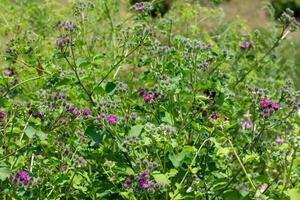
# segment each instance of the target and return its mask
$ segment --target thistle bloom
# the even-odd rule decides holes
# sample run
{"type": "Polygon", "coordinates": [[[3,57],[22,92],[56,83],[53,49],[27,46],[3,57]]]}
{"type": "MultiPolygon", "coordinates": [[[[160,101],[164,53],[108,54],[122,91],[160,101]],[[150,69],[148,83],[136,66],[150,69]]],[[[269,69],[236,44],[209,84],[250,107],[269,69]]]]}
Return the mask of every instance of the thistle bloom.
{"type": "Polygon", "coordinates": [[[133,9],[137,12],[144,12],[148,9],[150,5],[149,2],[138,2],[140,3],[136,3],[132,6],[132,10],[133,9]]]}
{"type": "Polygon", "coordinates": [[[139,175],[142,177],[147,178],[149,175],[150,174],[146,171],[144,171],[139,175]]]}
{"type": "Polygon", "coordinates": [[[0,121],[2,121],[6,118],[7,114],[6,112],[2,111],[0,111],[0,121]]]}
{"type": "Polygon", "coordinates": [[[87,117],[92,114],[92,113],[89,108],[84,108],[82,111],[82,115],[85,117],[87,117]]]}
{"type": "Polygon", "coordinates": [[[118,117],[114,115],[111,115],[107,117],[107,122],[110,124],[116,124],[117,122],[118,117]]]}
{"type": "Polygon", "coordinates": [[[239,47],[242,49],[247,49],[251,48],[251,43],[247,41],[243,41],[245,42],[240,43],[239,47]]]}
{"type": "Polygon", "coordinates": [[[31,184],[32,180],[31,182],[31,177],[29,175],[27,171],[21,170],[17,172],[16,173],[15,175],[11,177],[11,181],[17,183],[18,186],[27,185],[31,184]]]}
{"type": "Polygon", "coordinates": [[[280,144],[284,142],[284,139],[282,138],[278,135],[279,136],[276,136],[275,142],[278,144],[280,144]]]}
{"type": "Polygon", "coordinates": [[[61,47],[65,45],[66,43],[65,39],[61,38],[57,38],[55,43],[56,43],[57,46],[61,47]]]}
{"type": "Polygon", "coordinates": [[[143,99],[144,97],[144,103],[148,103],[152,100],[152,96],[148,94],[144,95],[143,99]]]}
{"type": "Polygon", "coordinates": [[[253,128],[253,124],[251,120],[249,119],[245,120],[244,121],[242,124],[242,129],[246,130],[247,129],[252,129],[253,128]]]}
{"type": "Polygon", "coordinates": [[[276,102],[272,104],[272,108],[275,110],[278,110],[280,107],[280,103],[278,102],[276,102]]]}
{"type": "Polygon", "coordinates": [[[259,191],[262,193],[264,193],[267,188],[268,188],[268,184],[265,183],[259,186],[259,191]]]}

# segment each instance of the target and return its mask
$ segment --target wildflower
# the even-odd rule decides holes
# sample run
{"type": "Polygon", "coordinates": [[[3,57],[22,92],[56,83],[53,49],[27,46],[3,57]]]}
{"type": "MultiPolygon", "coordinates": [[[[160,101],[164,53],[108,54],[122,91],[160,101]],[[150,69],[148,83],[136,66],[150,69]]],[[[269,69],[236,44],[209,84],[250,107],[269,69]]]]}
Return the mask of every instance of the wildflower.
{"type": "Polygon", "coordinates": [[[3,121],[4,121],[5,117],[6,119],[7,113],[3,111],[2,111],[0,111],[0,122],[3,121]]]}
{"type": "Polygon", "coordinates": [[[138,2],[140,3],[136,3],[132,6],[132,10],[133,9],[137,12],[141,12],[141,13],[146,11],[148,8],[149,10],[150,4],[149,2],[138,2]]]}
{"type": "Polygon", "coordinates": [[[84,108],[82,111],[82,115],[86,117],[92,114],[92,113],[89,108],[84,108]]]}
{"type": "Polygon", "coordinates": [[[55,42],[57,46],[61,47],[65,45],[66,44],[66,40],[62,38],[57,38],[55,42]]]}
{"type": "Polygon", "coordinates": [[[268,186],[269,185],[265,183],[259,186],[259,191],[262,193],[264,193],[268,186]]]}
{"type": "Polygon", "coordinates": [[[18,186],[27,185],[31,184],[32,183],[31,178],[28,173],[27,171],[21,170],[17,172],[16,173],[15,175],[11,177],[11,181],[16,183],[18,186]]]}
{"type": "Polygon", "coordinates": [[[147,93],[145,89],[142,88],[138,90],[138,94],[142,96],[146,94],[147,93]]]}
{"type": "Polygon", "coordinates": [[[114,115],[111,115],[106,118],[108,119],[106,119],[109,124],[116,124],[117,122],[118,117],[114,115]]]}
{"type": "Polygon", "coordinates": [[[275,139],[275,143],[280,144],[284,142],[284,140],[285,139],[281,138],[278,134],[275,139]]]}
{"type": "Polygon", "coordinates": [[[212,120],[217,120],[219,118],[219,114],[217,112],[213,112],[210,116],[209,118],[212,120]]]}
{"type": "Polygon", "coordinates": [[[141,187],[146,190],[150,187],[148,183],[146,182],[144,178],[139,178],[141,179],[137,179],[139,180],[137,181],[140,186],[141,187]]]}
{"type": "Polygon", "coordinates": [[[130,176],[126,178],[123,184],[123,188],[127,188],[131,183],[132,181],[132,177],[130,176]]]}
{"type": "Polygon", "coordinates": [[[143,171],[140,175],[140,176],[145,178],[149,177],[149,173],[147,171],[143,171]]]}
{"type": "Polygon", "coordinates": [[[240,43],[239,47],[242,49],[247,49],[251,48],[251,43],[247,41],[244,41],[240,43]]]}
{"type": "Polygon", "coordinates": [[[276,102],[272,104],[272,108],[275,110],[278,110],[280,107],[280,103],[278,102],[276,102]]]}
{"type": "Polygon", "coordinates": [[[72,115],[76,115],[74,116],[79,117],[81,115],[81,111],[79,109],[75,108],[72,113],[74,114],[72,115]]]}
{"type": "Polygon", "coordinates": [[[249,119],[247,119],[243,121],[242,125],[242,129],[246,130],[247,129],[252,129],[253,128],[253,124],[251,120],[249,119]]]}
{"type": "Polygon", "coordinates": [[[14,74],[13,70],[8,68],[8,70],[7,68],[4,72],[5,75],[10,77],[14,75],[14,74]]]}
{"type": "Polygon", "coordinates": [[[152,96],[148,94],[144,95],[143,99],[144,97],[144,103],[148,103],[152,100],[152,96]]]}
{"type": "Polygon", "coordinates": [[[36,116],[41,119],[45,118],[44,117],[44,114],[43,113],[39,111],[36,116]]]}

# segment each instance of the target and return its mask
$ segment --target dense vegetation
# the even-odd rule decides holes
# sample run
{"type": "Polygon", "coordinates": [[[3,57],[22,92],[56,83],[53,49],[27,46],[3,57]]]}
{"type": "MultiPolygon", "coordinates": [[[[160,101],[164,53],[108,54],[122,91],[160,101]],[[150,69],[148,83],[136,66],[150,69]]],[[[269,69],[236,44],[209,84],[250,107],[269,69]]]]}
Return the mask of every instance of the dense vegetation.
{"type": "Polygon", "coordinates": [[[1,0],[0,27],[1,42],[8,45],[1,46],[0,109],[0,199],[218,199],[300,199],[299,94],[294,88],[295,59],[296,51],[293,40],[289,38],[298,27],[298,23],[289,9],[264,29],[253,31],[241,21],[229,22],[224,19],[221,10],[205,8],[182,1],[173,1],[171,10],[162,17],[158,15],[153,17],[154,2],[139,2],[131,6],[115,0],[92,1],[75,1],[71,3],[62,3],[54,1],[24,0],[20,1],[1,0]]]}

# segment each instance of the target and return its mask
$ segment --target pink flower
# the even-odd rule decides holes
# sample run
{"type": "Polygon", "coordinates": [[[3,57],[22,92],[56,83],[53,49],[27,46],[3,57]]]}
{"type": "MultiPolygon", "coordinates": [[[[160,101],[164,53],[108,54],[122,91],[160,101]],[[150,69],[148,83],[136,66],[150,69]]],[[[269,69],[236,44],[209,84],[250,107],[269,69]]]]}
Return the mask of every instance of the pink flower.
{"type": "Polygon", "coordinates": [[[240,43],[240,45],[239,45],[241,49],[247,49],[251,48],[251,43],[247,41],[243,41],[245,42],[240,43]]]}
{"type": "Polygon", "coordinates": [[[278,102],[276,102],[272,104],[272,108],[275,110],[278,110],[280,107],[280,103],[278,102]]]}
{"type": "Polygon", "coordinates": [[[107,117],[107,122],[110,124],[116,124],[117,122],[118,117],[114,115],[111,115],[107,117]]]}
{"type": "Polygon", "coordinates": [[[278,144],[280,144],[284,142],[284,139],[282,138],[278,135],[279,136],[276,136],[275,142],[278,144]]]}
{"type": "Polygon", "coordinates": [[[268,186],[269,185],[265,183],[259,186],[259,188],[260,192],[263,193],[264,193],[268,186]]]}
{"type": "Polygon", "coordinates": [[[82,115],[87,116],[91,115],[92,113],[89,108],[84,108],[82,111],[82,115]]]}
{"type": "Polygon", "coordinates": [[[139,175],[142,177],[147,178],[149,175],[150,174],[146,171],[144,171],[139,175]]]}
{"type": "Polygon", "coordinates": [[[152,96],[148,94],[147,94],[145,95],[144,96],[144,103],[148,103],[152,100],[152,96]]]}

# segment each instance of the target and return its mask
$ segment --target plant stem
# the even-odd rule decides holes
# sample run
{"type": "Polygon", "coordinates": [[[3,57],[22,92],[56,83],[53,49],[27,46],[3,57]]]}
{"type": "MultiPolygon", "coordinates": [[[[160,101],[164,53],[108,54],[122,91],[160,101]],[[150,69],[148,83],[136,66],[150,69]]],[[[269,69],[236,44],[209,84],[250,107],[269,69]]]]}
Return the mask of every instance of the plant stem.
{"type": "Polygon", "coordinates": [[[230,139],[227,139],[229,143],[232,148],[237,159],[244,172],[250,183],[253,189],[256,191],[256,188],[251,178],[247,172],[247,171],[244,165],[238,155],[237,152],[230,139]]]}

